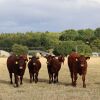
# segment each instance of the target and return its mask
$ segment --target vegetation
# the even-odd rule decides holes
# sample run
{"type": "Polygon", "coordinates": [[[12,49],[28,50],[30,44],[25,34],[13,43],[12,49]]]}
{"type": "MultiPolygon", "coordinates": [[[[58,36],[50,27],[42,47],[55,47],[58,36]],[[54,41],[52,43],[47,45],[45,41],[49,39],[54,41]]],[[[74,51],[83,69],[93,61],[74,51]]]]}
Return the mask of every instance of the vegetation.
{"type": "Polygon", "coordinates": [[[12,49],[13,53],[17,55],[26,54],[28,53],[28,48],[27,47],[22,45],[14,44],[12,47],[12,49]]]}
{"type": "Polygon", "coordinates": [[[0,49],[4,49],[5,50],[10,51],[14,50],[12,48],[12,46],[15,44],[27,46],[29,49],[30,50],[37,49],[41,50],[48,51],[51,49],[53,49],[53,51],[56,55],[60,55],[61,54],[66,55],[70,53],[73,48],[76,49],[77,49],[78,52],[84,54],[88,54],[88,55],[92,53],[90,52],[100,52],[100,28],[96,28],[95,30],[89,29],[83,29],[79,30],[69,29],[59,33],[57,32],[49,32],[47,31],[43,33],[44,32],[34,32],[18,33],[1,33],[0,36],[0,49]]]}

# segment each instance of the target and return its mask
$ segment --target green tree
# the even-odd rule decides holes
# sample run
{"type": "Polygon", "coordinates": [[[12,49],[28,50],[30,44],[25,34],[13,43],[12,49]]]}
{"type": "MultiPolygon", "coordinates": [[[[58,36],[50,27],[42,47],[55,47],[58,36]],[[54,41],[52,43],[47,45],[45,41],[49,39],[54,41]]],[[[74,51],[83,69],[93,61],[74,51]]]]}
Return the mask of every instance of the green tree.
{"type": "Polygon", "coordinates": [[[45,49],[49,49],[54,48],[58,43],[59,45],[59,39],[60,38],[56,37],[57,36],[50,33],[44,33],[42,34],[41,35],[41,40],[40,38],[41,44],[41,46],[47,48],[45,49]]]}
{"type": "Polygon", "coordinates": [[[75,49],[76,42],[72,41],[62,41],[64,42],[60,42],[59,45],[57,45],[54,49],[53,53],[56,55],[62,55],[66,56],[71,52],[73,48],[75,49]]]}
{"type": "Polygon", "coordinates": [[[12,52],[17,55],[26,54],[28,53],[28,47],[26,46],[21,45],[17,44],[14,44],[12,47],[12,52]]]}
{"type": "Polygon", "coordinates": [[[100,52],[100,39],[96,39],[91,43],[91,47],[94,52],[100,52]]]}
{"type": "Polygon", "coordinates": [[[93,40],[94,36],[94,31],[91,29],[86,29],[84,30],[78,30],[79,35],[78,39],[85,41],[84,42],[85,44],[88,40],[89,43],[93,40]]]}
{"type": "Polygon", "coordinates": [[[76,30],[70,29],[71,30],[66,30],[62,32],[62,35],[58,38],[62,41],[73,40],[75,40],[78,35],[78,32],[76,30]]]}
{"type": "Polygon", "coordinates": [[[96,28],[94,32],[94,35],[98,38],[100,39],[100,28],[96,28]]]}
{"type": "Polygon", "coordinates": [[[62,42],[57,46],[55,47],[53,53],[56,55],[67,55],[71,53],[72,49],[77,49],[77,52],[81,54],[87,55],[91,55],[92,51],[89,45],[84,44],[84,42],[80,41],[64,41],[66,42],[62,42]]]}

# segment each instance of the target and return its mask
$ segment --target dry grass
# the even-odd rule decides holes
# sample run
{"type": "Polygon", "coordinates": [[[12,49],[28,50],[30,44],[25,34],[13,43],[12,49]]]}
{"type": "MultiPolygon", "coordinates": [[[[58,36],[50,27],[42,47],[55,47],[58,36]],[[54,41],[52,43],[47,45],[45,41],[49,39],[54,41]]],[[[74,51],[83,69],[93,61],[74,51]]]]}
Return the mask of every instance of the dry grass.
{"type": "Polygon", "coordinates": [[[48,84],[48,75],[46,65],[46,60],[43,58],[40,59],[42,63],[42,67],[39,74],[39,81],[36,85],[35,83],[30,84],[29,81],[29,75],[28,70],[27,68],[24,76],[23,85],[18,88],[14,88],[14,86],[9,84],[9,77],[8,72],[6,66],[6,58],[0,58],[0,100],[100,100],[100,58],[91,58],[88,62],[88,70],[86,79],[87,87],[86,89],[82,88],[82,83],[80,75],[78,78],[77,86],[76,88],[71,86],[70,83],[71,81],[69,72],[67,64],[67,58],[64,65],[62,65],[62,67],[59,73],[59,81],[61,81],[57,84],[48,84]]]}

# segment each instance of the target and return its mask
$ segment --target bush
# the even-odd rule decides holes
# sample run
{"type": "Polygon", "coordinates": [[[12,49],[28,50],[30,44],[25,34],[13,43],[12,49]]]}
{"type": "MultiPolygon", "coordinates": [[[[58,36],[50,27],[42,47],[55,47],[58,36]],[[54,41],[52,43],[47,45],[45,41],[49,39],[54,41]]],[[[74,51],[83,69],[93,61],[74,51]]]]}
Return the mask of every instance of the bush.
{"type": "Polygon", "coordinates": [[[26,54],[28,53],[28,47],[26,46],[21,45],[17,44],[14,44],[12,47],[12,52],[17,55],[26,54]]]}

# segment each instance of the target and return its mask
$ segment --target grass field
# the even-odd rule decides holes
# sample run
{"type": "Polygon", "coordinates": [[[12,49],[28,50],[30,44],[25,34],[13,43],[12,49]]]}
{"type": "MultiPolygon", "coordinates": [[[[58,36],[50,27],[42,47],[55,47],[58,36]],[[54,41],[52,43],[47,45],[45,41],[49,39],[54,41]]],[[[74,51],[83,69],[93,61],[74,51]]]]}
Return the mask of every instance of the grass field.
{"type": "Polygon", "coordinates": [[[6,65],[6,58],[0,58],[0,100],[100,100],[100,58],[93,58],[92,56],[90,60],[88,60],[88,67],[86,79],[87,88],[83,88],[82,85],[82,81],[80,76],[78,76],[77,87],[73,87],[70,85],[71,83],[70,75],[67,64],[67,58],[59,73],[59,83],[57,84],[48,84],[48,76],[46,64],[46,60],[43,58],[40,59],[42,63],[42,67],[39,74],[39,81],[36,85],[35,83],[30,84],[29,81],[29,76],[28,69],[26,69],[23,81],[23,86],[22,84],[19,88],[15,88],[12,84],[11,86],[9,82],[9,78],[8,71],[6,65]]]}

